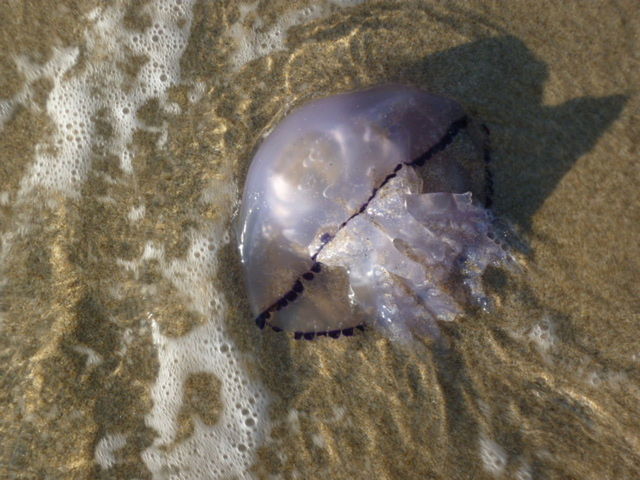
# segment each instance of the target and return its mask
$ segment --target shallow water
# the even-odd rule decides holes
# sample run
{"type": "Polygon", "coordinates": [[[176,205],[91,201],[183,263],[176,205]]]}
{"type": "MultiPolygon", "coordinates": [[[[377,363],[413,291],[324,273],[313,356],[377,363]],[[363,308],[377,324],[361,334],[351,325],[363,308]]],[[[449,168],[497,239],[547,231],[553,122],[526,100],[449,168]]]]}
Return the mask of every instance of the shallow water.
{"type": "Polygon", "coordinates": [[[633,1],[611,2],[576,9],[556,3],[520,2],[516,10],[499,3],[469,2],[457,7],[413,1],[239,2],[192,2],[178,0],[99,6],[100,2],[60,2],[50,9],[27,2],[0,5],[0,191],[0,475],[4,478],[543,478],[636,478],[640,476],[639,271],[640,201],[638,193],[638,12],[633,1]],[[491,315],[473,311],[443,329],[444,343],[395,344],[371,329],[354,338],[301,342],[281,333],[259,331],[251,321],[231,225],[250,160],[261,138],[293,107],[311,98],[387,82],[405,83],[457,99],[492,131],[495,213],[516,231],[521,241],[521,272],[491,271],[484,280],[497,306],[491,315]]]}

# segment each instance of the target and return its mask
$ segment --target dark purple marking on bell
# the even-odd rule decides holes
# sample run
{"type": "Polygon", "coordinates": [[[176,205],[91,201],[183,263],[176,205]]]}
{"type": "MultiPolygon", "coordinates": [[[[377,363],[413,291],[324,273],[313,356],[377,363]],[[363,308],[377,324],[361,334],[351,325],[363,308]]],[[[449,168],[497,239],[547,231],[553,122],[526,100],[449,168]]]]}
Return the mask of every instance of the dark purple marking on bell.
{"type": "Polygon", "coordinates": [[[347,336],[352,336],[355,334],[355,330],[361,331],[361,332],[365,331],[365,325],[361,324],[339,331],[334,331],[330,332],[324,331],[304,332],[300,331],[294,332],[294,339],[297,340],[304,339],[309,340],[315,337],[321,337],[321,336],[334,338],[338,338],[342,335],[347,336]]]}
{"type": "Polygon", "coordinates": [[[484,203],[490,207],[493,190],[488,132],[485,126],[470,128],[472,122],[457,102],[409,87],[385,86],[317,100],[292,112],[273,130],[257,151],[246,179],[238,235],[250,300],[259,327],[270,326],[294,332],[294,338],[353,336],[355,329],[364,330],[364,322],[378,326],[393,338],[408,340],[414,333],[433,335],[438,329],[435,322],[452,320],[463,311],[459,294],[451,295],[447,281],[455,273],[464,280],[458,287],[470,300],[482,305],[486,302],[480,279],[487,265],[504,265],[512,257],[492,240],[491,216],[475,200],[471,178],[484,180],[484,203]],[[485,138],[477,156],[464,160],[456,158],[456,149],[447,148],[466,131],[474,144],[474,132],[483,129],[485,138]],[[338,273],[349,282],[348,297],[345,288],[334,288],[338,273]],[[462,266],[455,260],[471,252],[472,264],[462,266]],[[273,280],[291,278],[288,290],[273,280]],[[319,287],[305,288],[302,281],[318,283],[319,287]],[[423,177],[422,169],[434,170],[423,177]]]}
{"type": "Polygon", "coordinates": [[[490,130],[486,125],[482,124],[481,127],[484,133],[483,152],[483,158],[485,165],[485,188],[486,192],[485,197],[485,208],[490,209],[493,204],[494,187],[493,176],[491,169],[491,155],[490,134],[490,130]]]}
{"type": "Polygon", "coordinates": [[[256,317],[255,321],[257,326],[261,329],[265,328],[266,321],[269,315],[269,313],[268,312],[264,312],[262,313],[256,317]]]}
{"type": "Polygon", "coordinates": [[[432,147],[420,156],[410,162],[405,165],[421,167],[424,166],[427,161],[450,145],[461,130],[467,128],[469,122],[467,116],[465,115],[452,123],[448,129],[446,134],[432,147]]]}
{"type": "Polygon", "coordinates": [[[286,293],[285,296],[288,302],[292,302],[295,301],[298,295],[298,294],[293,290],[286,293]]]}

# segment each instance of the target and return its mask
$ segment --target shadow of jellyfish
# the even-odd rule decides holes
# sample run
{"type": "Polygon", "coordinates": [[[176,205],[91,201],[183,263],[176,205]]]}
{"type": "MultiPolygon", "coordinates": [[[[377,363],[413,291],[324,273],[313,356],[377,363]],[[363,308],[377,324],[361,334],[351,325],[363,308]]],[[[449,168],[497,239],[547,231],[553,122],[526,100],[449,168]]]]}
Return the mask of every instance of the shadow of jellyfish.
{"type": "Polygon", "coordinates": [[[486,122],[491,130],[494,149],[493,171],[496,179],[495,208],[498,214],[507,216],[525,230],[530,230],[532,217],[578,159],[594,147],[598,139],[620,114],[628,98],[626,95],[575,98],[558,105],[543,105],[544,84],[549,76],[547,66],[531,52],[521,40],[510,35],[483,39],[428,56],[420,62],[409,67],[399,81],[413,81],[426,90],[447,95],[459,100],[481,121],[486,122]]]}

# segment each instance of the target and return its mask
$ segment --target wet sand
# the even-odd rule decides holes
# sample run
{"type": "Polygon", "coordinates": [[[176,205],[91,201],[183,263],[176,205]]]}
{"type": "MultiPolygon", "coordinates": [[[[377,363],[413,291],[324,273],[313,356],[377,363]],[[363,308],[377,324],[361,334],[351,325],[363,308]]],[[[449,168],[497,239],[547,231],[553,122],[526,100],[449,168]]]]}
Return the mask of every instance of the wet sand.
{"type": "MultiPolygon", "coordinates": [[[[29,1],[0,6],[0,143],[0,472],[2,478],[246,478],[514,479],[631,479],[640,476],[639,278],[640,198],[638,191],[640,14],[634,1],[565,5],[558,2],[377,2],[288,2],[276,0],[241,9],[238,2],[202,2],[176,9],[176,29],[189,25],[188,40],[162,88],[131,112],[137,120],[129,137],[119,134],[119,120],[107,106],[130,92],[149,59],[127,50],[110,64],[123,80],[91,69],[113,53],[92,18],[94,2],[64,2],[54,9],[29,1]],[[372,329],[354,338],[301,342],[281,333],[259,331],[251,321],[231,225],[251,156],[261,139],[292,107],[313,98],[387,82],[405,83],[455,98],[491,129],[496,214],[513,227],[524,245],[520,272],[492,271],[485,281],[497,305],[491,314],[472,311],[444,329],[446,348],[426,339],[409,347],[393,343],[372,329]],[[68,157],[79,162],[72,180],[59,181],[65,144],[53,141],[61,128],[50,112],[57,83],[68,85],[81,76],[100,105],[85,119],[86,149],[68,157]],[[241,457],[236,470],[205,434],[233,418],[232,390],[249,397],[252,427],[227,445],[241,457]],[[79,52],[62,76],[34,73],[23,65],[51,65],[65,47],[79,52]],[[241,372],[230,377],[219,374],[215,356],[189,357],[184,351],[203,345],[209,335],[218,350],[229,349],[222,371],[241,372]]],[[[125,15],[115,24],[144,36],[156,22],[145,6],[114,7],[125,15]]]]}

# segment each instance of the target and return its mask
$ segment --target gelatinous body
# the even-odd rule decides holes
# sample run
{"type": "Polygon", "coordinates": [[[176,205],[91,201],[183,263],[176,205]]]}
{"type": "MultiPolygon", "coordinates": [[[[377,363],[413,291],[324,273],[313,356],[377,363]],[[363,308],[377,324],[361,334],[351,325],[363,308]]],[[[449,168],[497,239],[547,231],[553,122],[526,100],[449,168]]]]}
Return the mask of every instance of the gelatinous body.
{"type": "Polygon", "coordinates": [[[490,186],[482,134],[455,101],[404,86],[384,86],[358,92],[338,95],[314,101],[293,111],[272,131],[256,152],[248,173],[238,225],[238,239],[251,304],[258,326],[294,332],[296,338],[349,335],[366,324],[380,327],[394,338],[407,339],[414,333],[437,335],[436,321],[453,320],[468,302],[486,303],[480,278],[487,266],[505,263],[510,255],[494,241],[490,213],[483,207],[489,202],[490,186]]]}

